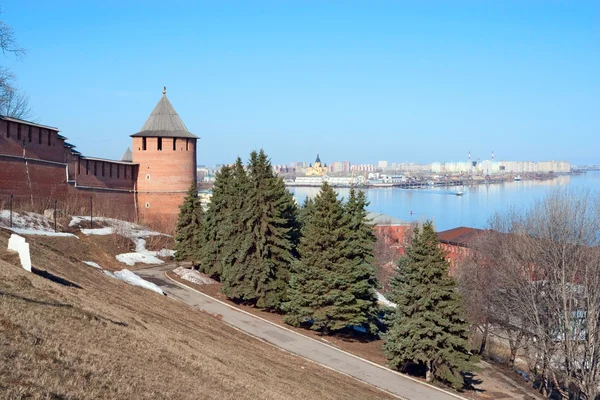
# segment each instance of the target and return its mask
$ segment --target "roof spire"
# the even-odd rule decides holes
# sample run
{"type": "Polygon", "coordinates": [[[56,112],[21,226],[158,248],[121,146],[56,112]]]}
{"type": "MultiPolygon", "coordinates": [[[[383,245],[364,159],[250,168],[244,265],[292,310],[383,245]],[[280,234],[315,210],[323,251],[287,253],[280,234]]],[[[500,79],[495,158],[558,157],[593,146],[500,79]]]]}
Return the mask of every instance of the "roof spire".
{"type": "Polygon", "coordinates": [[[167,92],[166,87],[167,86],[164,86],[162,93],[164,95],[166,95],[166,90],[167,92]]]}

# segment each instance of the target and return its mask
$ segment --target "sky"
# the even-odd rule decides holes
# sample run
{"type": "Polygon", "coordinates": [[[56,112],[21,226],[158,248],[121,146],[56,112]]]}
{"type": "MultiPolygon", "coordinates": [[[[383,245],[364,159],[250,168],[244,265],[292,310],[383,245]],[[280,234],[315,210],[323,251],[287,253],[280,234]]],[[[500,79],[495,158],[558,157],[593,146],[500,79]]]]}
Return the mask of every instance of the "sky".
{"type": "Polygon", "coordinates": [[[298,161],[312,162],[318,152],[324,162],[349,160],[354,164],[380,161],[422,163],[466,160],[469,150],[474,159],[489,159],[493,150],[497,160],[566,160],[576,164],[600,163],[600,1],[489,1],[213,1],[59,1],[1,0],[2,20],[13,27],[18,43],[28,51],[21,61],[5,53],[1,62],[17,76],[20,88],[28,94],[37,122],[59,128],[84,155],[119,159],[131,142],[129,135],[138,132],[160,98],[164,84],[170,100],[190,131],[199,136],[198,164],[230,163],[238,156],[247,159],[251,150],[264,148],[274,165],[298,161]]]}

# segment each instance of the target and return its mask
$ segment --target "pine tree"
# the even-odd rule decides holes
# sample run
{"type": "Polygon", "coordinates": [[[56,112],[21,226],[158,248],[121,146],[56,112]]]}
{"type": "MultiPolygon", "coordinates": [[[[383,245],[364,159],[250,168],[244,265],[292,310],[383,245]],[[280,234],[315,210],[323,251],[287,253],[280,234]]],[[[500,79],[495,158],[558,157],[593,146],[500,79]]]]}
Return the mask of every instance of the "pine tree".
{"type": "MultiPolygon", "coordinates": [[[[345,329],[351,326],[362,326],[370,332],[377,332],[373,322],[375,314],[372,270],[369,265],[363,261],[368,259],[368,244],[362,243],[364,247],[352,251],[351,246],[358,245],[360,234],[355,235],[350,233],[351,226],[358,227],[353,219],[359,214],[355,209],[351,218],[334,191],[328,184],[324,183],[319,194],[316,196],[304,223],[300,243],[300,260],[295,264],[290,286],[290,299],[285,308],[288,313],[285,319],[286,323],[297,326],[307,324],[312,329],[327,334],[345,329]]],[[[359,208],[358,203],[351,206],[359,208]]]]}
{"type": "Polygon", "coordinates": [[[197,195],[197,188],[194,181],[190,187],[182,205],[181,204],[176,230],[175,259],[178,261],[196,261],[198,252],[200,246],[202,223],[203,214],[201,205],[197,195]]]}
{"type": "Polygon", "coordinates": [[[223,292],[231,299],[253,303],[262,308],[277,309],[286,298],[289,276],[290,265],[294,259],[294,251],[296,246],[297,214],[295,202],[290,192],[286,190],[283,180],[275,176],[270,163],[263,150],[258,153],[252,152],[248,168],[248,189],[245,194],[245,204],[238,217],[245,225],[240,239],[233,241],[238,249],[234,262],[227,265],[223,272],[223,292]]]}
{"type": "Polygon", "coordinates": [[[431,221],[423,225],[422,231],[415,229],[411,247],[407,249],[407,256],[400,261],[397,275],[392,282],[392,299],[397,305],[392,325],[386,336],[384,348],[391,367],[405,371],[413,366],[425,370],[427,381],[439,380],[460,390],[465,384],[463,373],[475,370],[474,361],[468,350],[468,326],[463,316],[462,301],[453,280],[448,274],[448,265],[443,252],[439,247],[439,243],[431,221]]]}
{"type": "Polygon", "coordinates": [[[232,171],[230,166],[223,166],[216,175],[212,193],[211,201],[205,214],[205,221],[202,233],[202,240],[204,244],[199,253],[199,269],[203,272],[215,278],[219,279],[222,271],[222,261],[223,253],[229,239],[227,235],[230,228],[229,212],[231,208],[232,190],[232,171]]]}

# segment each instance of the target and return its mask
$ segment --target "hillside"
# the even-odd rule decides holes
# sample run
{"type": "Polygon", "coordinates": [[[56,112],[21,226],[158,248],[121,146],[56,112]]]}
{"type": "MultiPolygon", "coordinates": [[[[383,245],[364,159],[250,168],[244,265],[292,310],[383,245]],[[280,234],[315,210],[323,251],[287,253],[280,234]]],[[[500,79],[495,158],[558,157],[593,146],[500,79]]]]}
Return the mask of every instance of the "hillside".
{"type": "Polygon", "coordinates": [[[386,394],[352,379],[282,351],[239,332],[211,316],[171,299],[106,276],[101,271],[87,266],[72,255],[63,255],[52,241],[28,236],[33,264],[39,270],[37,276],[18,268],[16,256],[5,251],[9,234],[2,230],[0,236],[0,325],[2,345],[0,357],[3,367],[0,371],[0,398],[45,398],[68,399],[122,398],[133,399],[153,398],[176,399],[278,399],[301,398],[336,399],[357,398],[389,398],[386,394]]]}

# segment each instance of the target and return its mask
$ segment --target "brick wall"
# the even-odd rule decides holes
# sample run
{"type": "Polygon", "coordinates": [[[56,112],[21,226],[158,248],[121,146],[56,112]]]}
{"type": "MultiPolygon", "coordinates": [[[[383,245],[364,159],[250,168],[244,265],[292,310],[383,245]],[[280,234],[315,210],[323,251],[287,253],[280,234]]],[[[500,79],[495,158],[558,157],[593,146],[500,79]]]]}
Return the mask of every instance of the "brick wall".
{"type": "Polygon", "coordinates": [[[66,170],[64,165],[56,164],[48,164],[33,160],[26,161],[22,159],[5,157],[0,155],[0,195],[6,195],[13,194],[17,196],[51,197],[64,198],[67,192],[66,179],[66,170]]]}
{"type": "Polygon", "coordinates": [[[0,120],[0,153],[18,156],[23,156],[25,150],[25,157],[47,160],[57,162],[65,162],[65,155],[64,140],[59,138],[57,131],[46,128],[24,124],[12,121],[0,120]]]}
{"type": "Polygon", "coordinates": [[[82,157],[78,157],[72,162],[73,174],[78,186],[85,186],[99,188],[107,188],[127,190],[134,190],[137,174],[137,165],[116,162],[95,160],[82,157]]]}

